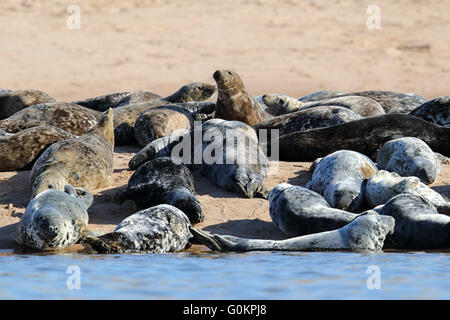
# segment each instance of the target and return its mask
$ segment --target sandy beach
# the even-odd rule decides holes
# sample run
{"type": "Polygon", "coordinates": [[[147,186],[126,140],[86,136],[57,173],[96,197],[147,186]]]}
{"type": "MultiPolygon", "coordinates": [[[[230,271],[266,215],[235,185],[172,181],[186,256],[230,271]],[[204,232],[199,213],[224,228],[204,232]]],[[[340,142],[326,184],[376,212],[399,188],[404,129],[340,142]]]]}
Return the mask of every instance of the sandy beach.
{"type": "MultiPolygon", "coordinates": [[[[86,0],[28,1],[5,0],[0,2],[0,62],[2,66],[0,89],[40,89],[59,101],[73,101],[115,92],[147,90],[166,96],[188,82],[199,81],[214,83],[212,75],[216,69],[230,69],[239,72],[250,94],[281,93],[296,97],[320,90],[359,91],[366,90],[384,90],[416,93],[427,99],[449,94],[450,72],[450,1],[411,1],[376,1],[381,10],[381,30],[367,29],[367,8],[373,1],[278,1],[174,0],[90,1],[86,0]],[[71,14],[66,10],[71,4],[80,7],[81,29],[70,30],[66,23],[71,14]]],[[[209,232],[246,237],[280,239],[285,237],[270,222],[268,201],[263,199],[246,199],[216,187],[206,178],[195,174],[195,186],[206,220],[197,226],[209,232]]],[[[114,193],[125,186],[132,173],[128,168],[128,162],[139,147],[129,146],[115,148],[114,184],[106,188],[92,191],[96,198],[90,210],[90,229],[110,231],[122,220],[135,211],[130,201],[120,205],[111,202],[114,193]]],[[[12,234],[30,199],[29,171],[0,172],[0,249],[19,249],[12,239],[12,234]]],[[[312,175],[308,171],[310,163],[296,162],[279,162],[279,172],[266,178],[266,186],[269,190],[283,181],[304,186],[312,175]]],[[[450,164],[445,164],[432,188],[450,198],[450,164]]],[[[74,246],[68,250],[81,250],[81,246],[74,246]]]]}

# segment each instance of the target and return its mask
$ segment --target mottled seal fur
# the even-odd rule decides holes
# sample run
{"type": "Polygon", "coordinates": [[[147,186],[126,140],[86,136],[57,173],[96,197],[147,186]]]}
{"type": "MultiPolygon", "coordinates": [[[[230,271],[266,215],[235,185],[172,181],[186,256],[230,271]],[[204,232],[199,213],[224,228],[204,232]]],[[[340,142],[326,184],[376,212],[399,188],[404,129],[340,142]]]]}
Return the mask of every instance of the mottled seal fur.
{"type": "Polygon", "coordinates": [[[257,123],[252,126],[255,130],[264,129],[271,130],[277,128],[280,136],[295,132],[325,127],[333,126],[347,122],[362,119],[361,116],[348,109],[341,107],[327,106],[323,106],[295,112],[279,116],[257,123]]]}
{"type": "Polygon", "coordinates": [[[333,98],[344,95],[348,94],[347,92],[326,90],[324,91],[320,91],[311,93],[300,98],[298,100],[302,102],[308,102],[324,100],[331,98],[333,98]]]}
{"type": "Polygon", "coordinates": [[[60,250],[78,242],[81,236],[86,232],[89,218],[87,210],[90,206],[93,200],[93,196],[88,192],[80,188],[75,189],[70,185],[65,185],[64,191],[56,190],[47,190],[39,194],[29,203],[24,214],[19,223],[16,232],[16,242],[22,245],[38,250],[43,251],[60,250]]]}
{"type": "Polygon", "coordinates": [[[389,171],[398,173],[401,176],[418,176],[423,183],[428,184],[432,183],[436,180],[437,176],[441,169],[441,161],[438,157],[424,141],[414,137],[404,137],[392,140],[384,144],[380,149],[377,156],[377,164],[378,168],[389,171]]]}
{"type": "Polygon", "coordinates": [[[383,170],[379,170],[376,174],[372,175],[366,182],[364,190],[364,194],[367,201],[370,206],[373,207],[384,204],[398,194],[411,194],[419,196],[431,202],[437,209],[441,213],[450,215],[450,203],[440,194],[422,183],[418,177],[402,177],[396,173],[383,170]]]}
{"type": "Polygon", "coordinates": [[[95,250],[100,253],[161,253],[176,252],[184,250],[191,246],[189,241],[192,236],[189,229],[190,225],[189,220],[185,214],[180,210],[172,205],[162,204],[150,208],[139,211],[130,216],[125,219],[117,226],[113,232],[105,234],[99,237],[86,236],[83,240],[83,244],[88,244],[95,250]]]}
{"type": "Polygon", "coordinates": [[[450,96],[443,96],[431,100],[426,102],[410,112],[410,115],[414,116],[441,126],[450,127],[450,96]]]}
{"type": "Polygon", "coordinates": [[[133,200],[137,207],[141,209],[165,203],[176,207],[184,212],[193,224],[201,222],[205,219],[199,202],[195,196],[194,179],[188,167],[182,163],[177,164],[169,157],[163,157],[148,161],[138,168],[129,179],[126,190],[120,191],[115,198],[120,202],[127,200],[133,200]]]}
{"type": "Polygon", "coordinates": [[[75,138],[75,136],[65,131],[55,127],[47,126],[37,126],[12,134],[7,133],[3,131],[3,136],[0,131],[0,171],[11,171],[22,170],[28,168],[42,152],[55,142],[71,138],[75,138]]]}
{"type": "Polygon", "coordinates": [[[76,187],[81,187],[89,190],[99,188],[108,185],[112,180],[111,175],[113,171],[113,150],[114,144],[113,121],[113,114],[111,108],[108,112],[105,112],[96,125],[91,131],[78,138],[69,139],[58,142],[49,147],[39,158],[34,165],[30,174],[30,180],[32,187],[32,197],[48,189],[52,189],[63,190],[65,184],[70,184],[76,187]]]}
{"type": "Polygon", "coordinates": [[[54,102],[56,100],[41,91],[30,89],[25,90],[8,91],[0,92],[0,120],[5,119],[9,117],[19,111],[33,105],[50,102],[54,102]]]}
{"type": "Polygon", "coordinates": [[[360,96],[345,96],[341,97],[337,97],[319,101],[313,102],[303,103],[300,110],[304,110],[321,106],[336,106],[346,108],[364,117],[380,115],[385,114],[385,110],[383,108],[379,103],[372,99],[366,97],[360,96]]]}
{"type": "Polygon", "coordinates": [[[343,227],[336,230],[329,231],[281,240],[269,240],[247,239],[224,235],[210,235],[191,226],[191,232],[198,241],[203,243],[213,250],[226,251],[236,251],[240,252],[247,251],[345,251],[368,252],[381,252],[387,235],[393,231],[395,222],[392,217],[378,215],[374,211],[370,211],[357,217],[348,224],[343,227]]]}
{"type": "Polygon", "coordinates": [[[260,122],[266,119],[266,116],[263,109],[256,99],[248,94],[241,79],[238,74],[232,71],[224,70],[217,70],[213,75],[214,78],[217,84],[218,92],[218,96],[216,104],[215,117],[226,120],[237,120],[250,125],[260,122]]]}
{"type": "Polygon", "coordinates": [[[8,132],[15,133],[36,126],[54,126],[73,134],[78,135],[82,135],[88,132],[91,128],[95,126],[101,114],[95,111],[71,103],[59,102],[52,102],[32,106],[18,112],[6,119],[0,121],[0,128],[8,132]]]}
{"type": "MultiPolygon", "coordinates": [[[[260,97],[262,102],[262,106],[266,106],[267,107],[263,110],[273,116],[277,116],[297,111],[304,105],[300,101],[294,98],[285,95],[275,94],[266,94],[260,97]]],[[[259,100],[258,97],[255,99],[259,100]]]]}
{"type": "Polygon", "coordinates": [[[331,208],[327,202],[320,194],[300,186],[294,186],[283,182],[270,191],[269,198],[271,219],[275,226],[289,236],[298,236],[332,230],[340,228],[351,222],[357,215],[342,210],[331,208]]]}
{"type": "Polygon", "coordinates": [[[334,208],[351,211],[355,211],[360,208],[364,200],[363,185],[363,181],[377,172],[378,170],[374,163],[366,156],[357,152],[348,150],[340,150],[325,157],[319,162],[314,171],[311,180],[307,185],[308,188],[322,195],[330,205],[334,208]]]}
{"type": "Polygon", "coordinates": [[[170,105],[166,106],[158,107],[144,110],[137,118],[134,125],[134,136],[139,145],[145,147],[149,142],[159,138],[172,135],[181,135],[189,132],[193,128],[194,122],[193,118],[191,116],[190,112],[183,108],[175,105],[170,105]]]}
{"type": "MultiPolygon", "coordinates": [[[[280,160],[287,161],[312,161],[319,157],[323,157],[328,154],[338,150],[348,149],[360,152],[373,158],[378,149],[387,141],[401,137],[410,136],[419,138],[428,144],[435,152],[439,152],[445,156],[450,156],[450,128],[442,127],[412,116],[403,114],[387,114],[378,116],[364,118],[333,126],[311,130],[294,132],[286,135],[281,135],[278,140],[280,160]]],[[[270,149],[270,139],[269,144],[266,149],[270,149]]]]}
{"type": "Polygon", "coordinates": [[[433,249],[446,248],[450,247],[450,217],[437,212],[435,207],[430,202],[423,198],[416,195],[406,194],[400,194],[393,198],[383,206],[380,212],[381,215],[390,216],[395,219],[395,226],[394,233],[388,236],[389,241],[393,247],[403,249],[433,249]]]}

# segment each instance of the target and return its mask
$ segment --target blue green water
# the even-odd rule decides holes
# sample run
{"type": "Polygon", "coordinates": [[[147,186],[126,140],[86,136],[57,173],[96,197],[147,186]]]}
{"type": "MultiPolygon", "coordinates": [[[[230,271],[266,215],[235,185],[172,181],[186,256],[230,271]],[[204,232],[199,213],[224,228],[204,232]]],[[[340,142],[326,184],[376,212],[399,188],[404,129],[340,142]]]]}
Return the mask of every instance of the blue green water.
{"type": "Polygon", "coordinates": [[[0,252],[0,299],[7,299],[450,299],[450,253],[426,253],[422,252],[369,254],[345,253],[306,253],[256,252],[240,254],[235,253],[223,254],[207,252],[203,253],[151,254],[98,255],[74,254],[45,255],[39,254],[13,254],[5,250],[0,252]],[[379,288],[368,289],[367,281],[374,273],[367,273],[370,266],[378,268],[379,288]],[[74,273],[66,273],[70,265],[75,265],[78,270],[79,289],[73,288],[74,273]]]}

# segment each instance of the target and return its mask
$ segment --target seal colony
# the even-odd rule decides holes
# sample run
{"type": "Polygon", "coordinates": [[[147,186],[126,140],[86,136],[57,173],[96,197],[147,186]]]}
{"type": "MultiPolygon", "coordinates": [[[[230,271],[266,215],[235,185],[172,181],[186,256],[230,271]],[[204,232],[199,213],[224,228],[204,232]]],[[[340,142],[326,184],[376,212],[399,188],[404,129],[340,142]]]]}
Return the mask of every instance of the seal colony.
{"type": "Polygon", "coordinates": [[[183,251],[193,244],[201,244],[218,251],[249,251],[256,250],[381,252],[384,248],[407,249],[444,249],[450,247],[450,203],[443,195],[427,186],[440,174],[441,162],[450,156],[449,97],[440,97],[428,101],[415,94],[380,91],[347,92],[325,91],[314,92],[299,99],[280,94],[267,94],[255,97],[247,91],[240,76],[234,71],[218,70],[211,76],[217,85],[197,82],[188,84],[164,98],[150,91],[120,92],[73,102],[59,102],[38,90],[0,90],[0,170],[17,170],[32,167],[30,177],[32,197],[16,230],[16,243],[38,251],[61,250],[75,243],[83,245],[88,252],[109,253],[162,253],[183,251]],[[194,182],[197,171],[219,187],[245,198],[260,197],[269,201],[269,214],[273,223],[287,238],[282,240],[247,239],[229,235],[209,234],[192,226],[208,217],[195,193],[194,182]],[[118,144],[139,144],[142,148],[128,163],[133,172],[126,187],[116,192],[112,200],[122,205],[127,199],[133,202],[136,211],[119,223],[113,232],[101,233],[88,229],[88,210],[94,200],[90,191],[110,185],[114,158],[113,148],[118,144]],[[278,145],[281,160],[314,161],[310,169],[312,177],[305,187],[282,181],[270,191],[264,183],[270,168],[269,155],[278,145]],[[206,102],[216,91],[217,86],[217,102],[206,102]]]}

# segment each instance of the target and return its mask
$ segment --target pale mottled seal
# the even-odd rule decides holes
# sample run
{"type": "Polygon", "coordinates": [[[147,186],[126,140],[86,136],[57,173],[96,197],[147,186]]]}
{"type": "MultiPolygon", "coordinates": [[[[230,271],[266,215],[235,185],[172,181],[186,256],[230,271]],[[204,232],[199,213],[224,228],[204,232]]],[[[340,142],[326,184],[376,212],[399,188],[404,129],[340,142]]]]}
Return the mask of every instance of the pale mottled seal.
{"type": "Polygon", "coordinates": [[[226,120],[237,120],[250,125],[260,122],[266,119],[266,116],[263,109],[256,99],[248,94],[241,79],[237,73],[231,71],[223,70],[221,71],[217,70],[213,75],[214,78],[217,84],[218,92],[218,96],[216,104],[215,117],[226,120]]]}
{"type": "Polygon", "coordinates": [[[282,240],[269,240],[247,239],[224,235],[210,235],[191,227],[191,232],[198,241],[206,245],[212,250],[227,251],[236,251],[240,252],[245,251],[346,251],[369,252],[381,252],[387,235],[393,231],[395,222],[392,217],[378,215],[374,211],[370,211],[357,217],[351,222],[343,227],[336,230],[328,231],[282,240]]]}
{"type": "Polygon", "coordinates": [[[275,94],[264,94],[262,97],[256,97],[259,103],[259,98],[261,99],[262,105],[267,107],[263,110],[273,116],[277,116],[297,111],[304,105],[300,101],[294,98],[285,95],[275,94]]]}
{"type": "Polygon", "coordinates": [[[143,147],[155,139],[172,135],[181,135],[189,132],[193,128],[194,122],[193,118],[191,116],[190,112],[183,108],[175,105],[169,105],[167,106],[145,109],[137,118],[134,125],[134,136],[139,145],[143,147]]]}
{"type": "Polygon", "coordinates": [[[443,96],[431,100],[426,102],[410,112],[410,115],[414,116],[441,126],[450,127],[450,96],[443,96]]]}
{"type": "Polygon", "coordinates": [[[52,189],[63,190],[65,184],[70,184],[76,187],[82,187],[89,190],[99,188],[108,185],[111,181],[111,175],[113,171],[113,149],[114,145],[113,118],[112,108],[103,114],[97,125],[89,132],[78,138],[69,139],[58,142],[49,147],[39,158],[34,165],[30,174],[30,180],[32,187],[32,197],[48,189],[52,189]]]}
{"type": "Polygon", "coordinates": [[[366,182],[364,189],[364,195],[369,205],[373,207],[384,204],[396,195],[404,193],[420,196],[429,201],[435,206],[440,213],[450,215],[450,203],[440,194],[422,183],[418,177],[402,177],[396,173],[383,170],[379,170],[376,174],[372,175],[366,182]]]}
{"type": "Polygon", "coordinates": [[[355,211],[361,207],[364,199],[364,194],[362,189],[364,180],[375,174],[378,170],[374,163],[364,155],[354,151],[344,150],[340,150],[325,157],[318,163],[313,173],[311,181],[307,185],[308,188],[322,195],[333,208],[341,209],[351,211],[355,211]]]}
{"type": "Polygon", "coordinates": [[[0,92],[0,120],[5,119],[17,112],[30,106],[38,104],[50,102],[54,102],[56,100],[41,91],[30,89],[25,90],[9,91],[0,92]]]}
{"type": "Polygon", "coordinates": [[[431,123],[412,116],[401,114],[386,114],[378,116],[369,117],[336,125],[332,127],[320,128],[313,130],[293,132],[279,137],[279,150],[280,160],[289,161],[312,161],[319,157],[322,157],[337,150],[348,149],[360,152],[372,157],[381,146],[387,141],[401,137],[408,136],[416,137],[426,142],[435,152],[439,152],[445,156],[450,156],[450,128],[435,125],[431,123]]]}
{"type": "Polygon", "coordinates": [[[189,229],[190,225],[189,220],[183,212],[175,207],[165,204],[164,204],[145,209],[137,212],[123,220],[115,229],[113,232],[105,234],[99,237],[88,236],[83,239],[83,244],[88,244],[95,250],[100,253],[164,253],[181,251],[190,247],[189,241],[192,236],[189,229]]]}
{"type": "Polygon", "coordinates": [[[193,224],[198,223],[204,220],[204,216],[199,202],[195,196],[194,180],[192,175],[187,166],[181,163],[176,165],[170,157],[164,157],[148,161],[138,168],[129,179],[126,190],[120,191],[115,198],[120,202],[127,200],[133,200],[137,207],[141,209],[165,203],[176,207],[184,212],[193,224]]]}
{"type": "Polygon", "coordinates": [[[437,176],[441,169],[441,161],[438,157],[425,142],[417,138],[411,137],[405,137],[401,138],[395,139],[384,144],[380,149],[377,156],[377,166],[381,169],[397,173],[401,176],[418,176],[422,182],[426,184],[430,184],[436,180],[437,176]]]}
{"type": "Polygon", "coordinates": [[[367,97],[359,96],[345,96],[341,97],[337,97],[313,102],[302,103],[301,110],[323,106],[336,106],[346,108],[364,117],[380,115],[385,114],[385,110],[383,108],[379,103],[372,99],[367,97]]]}
{"type": "Polygon", "coordinates": [[[76,189],[69,185],[65,185],[64,191],[56,190],[47,190],[41,193],[31,200],[27,207],[25,212],[18,225],[16,232],[16,242],[25,246],[42,251],[59,250],[76,243],[86,231],[89,217],[87,211],[93,200],[93,196],[88,192],[80,188],[76,189]]]}
{"type": "Polygon", "coordinates": [[[380,212],[381,215],[390,216],[395,219],[395,226],[394,233],[388,237],[389,242],[396,248],[407,249],[433,249],[446,248],[450,247],[450,217],[437,212],[435,207],[430,202],[423,198],[415,195],[407,194],[400,194],[393,198],[383,206],[380,212]]]}
{"type": "Polygon", "coordinates": [[[362,119],[361,116],[348,109],[341,107],[325,106],[323,107],[318,107],[305,110],[302,110],[279,116],[258,123],[251,126],[257,131],[260,129],[265,129],[269,130],[277,128],[280,136],[295,132],[325,127],[333,126],[347,122],[362,119]]]}
{"type": "Polygon", "coordinates": [[[14,133],[26,129],[37,126],[54,126],[76,135],[83,135],[96,125],[101,114],[90,109],[70,103],[60,102],[52,102],[32,106],[19,111],[8,118],[0,121],[0,128],[8,132],[14,133]]]}
{"type": "Polygon", "coordinates": [[[14,134],[10,134],[5,132],[2,136],[0,128],[0,171],[9,171],[22,170],[28,168],[42,152],[55,142],[71,138],[75,138],[75,136],[65,131],[55,127],[47,126],[36,126],[38,127],[29,128],[14,134]]]}
{"type": "Polygon", "coordinates": [[[298,236],[332,230],[340,228],[351,222],[357,215],[342,210],[331,208],[327,202],[320,194],[300,186],[294,186],[283,182],[270,191],[269,198],[271,219],[275,226],[289,236],[298,236]]]}
{"type": "Polygon", "coordinates": [[[324,100],[331,98],[333,98],[344,95],[348,94],[347,92],[326,90],[324,91],[320,91],[311,93],[300,98],[298,100],[302,102],[308,102],[324,100]]]}

